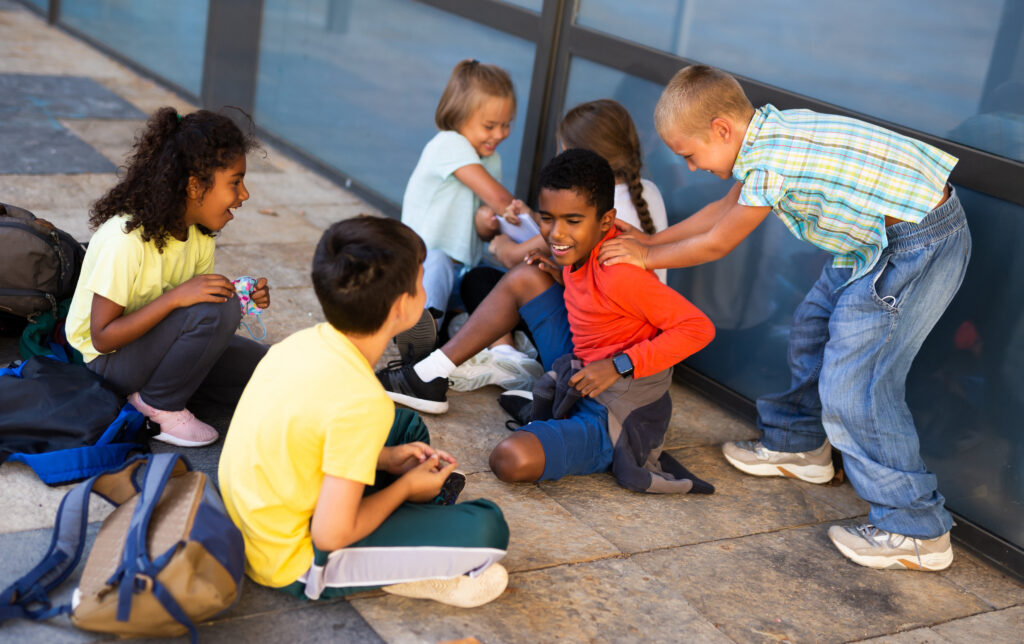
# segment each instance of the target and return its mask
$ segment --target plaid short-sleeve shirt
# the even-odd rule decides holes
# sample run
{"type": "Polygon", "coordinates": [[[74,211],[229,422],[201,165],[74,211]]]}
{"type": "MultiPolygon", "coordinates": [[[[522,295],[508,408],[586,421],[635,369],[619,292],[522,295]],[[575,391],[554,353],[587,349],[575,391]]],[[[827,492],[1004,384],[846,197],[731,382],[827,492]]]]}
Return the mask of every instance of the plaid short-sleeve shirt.
{"type": "Polygon", "coordinates": [[[769,104],[755,111],[734,166],[732,175],[744,184],[738,202],[745,206],[770,206],[794,235],[834,254],[833,266],[854,268],[850,282],[868,273],[886,246],[885,216],[916,223],[926,216],[942,198],[946,181],[958,159],[930,145],[856,119],[804,110],[781,111],[769,104]]]}

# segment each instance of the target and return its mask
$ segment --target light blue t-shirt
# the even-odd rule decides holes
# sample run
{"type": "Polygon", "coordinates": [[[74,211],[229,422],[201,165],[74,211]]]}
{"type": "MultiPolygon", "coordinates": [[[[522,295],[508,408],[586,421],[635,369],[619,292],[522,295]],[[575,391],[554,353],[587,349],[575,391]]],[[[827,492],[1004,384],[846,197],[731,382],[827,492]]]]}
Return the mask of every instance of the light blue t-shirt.
{"type": "Polygon", "coordinates": [[[452,259],[469,266],[478,264],[484,246],[475,229],[474,215],[480,204],[479,197],[453,175],[455,171],[468,165],[481,164],[495,180],[501,182],[501,161],[497,152],[488,157],[480,158],[466,137],[454,131],[442,131],[433,137],[424,148],[406,187],[402,208],[402,222],[409,226],[422,237],[428,249],[442,250],[452,259]]]}

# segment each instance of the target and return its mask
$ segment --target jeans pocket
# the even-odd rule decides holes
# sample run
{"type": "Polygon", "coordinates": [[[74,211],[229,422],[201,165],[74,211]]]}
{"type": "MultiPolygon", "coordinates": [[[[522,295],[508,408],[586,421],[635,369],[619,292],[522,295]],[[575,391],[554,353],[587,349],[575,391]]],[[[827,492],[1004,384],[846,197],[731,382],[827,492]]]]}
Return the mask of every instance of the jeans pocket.
{"type": "Polygon", "coordinates": [[[895,270],[892,254],[883,255],[875,269],[875,274],[871,277],[870,288],[871,296],[876,305],[891,313],[898,313],[898,300],[897,293],[893,291],[890,276],[895,270]]]}

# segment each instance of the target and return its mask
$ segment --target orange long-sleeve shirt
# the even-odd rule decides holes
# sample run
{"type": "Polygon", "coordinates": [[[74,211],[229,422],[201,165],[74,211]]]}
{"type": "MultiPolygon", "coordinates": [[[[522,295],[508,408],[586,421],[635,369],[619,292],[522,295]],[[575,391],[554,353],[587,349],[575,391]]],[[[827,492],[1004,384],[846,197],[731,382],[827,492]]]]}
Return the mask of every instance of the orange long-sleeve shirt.
{"type": "Polygon", "coordinates": [[[592,251],[586,263],[575,272],[569,267],[564,267],[565,302],[576,355],[586,364],[624,352],[629,356],[634,366],[634,378],[652,375],[674,365],[707,345],[714,338],[715,330],[707,316],[676,291],[659,281],[653,273],[628,264],[604,266],[597,261],[598,250],[604,242],[621,233],[613,226],[592,251]]]}

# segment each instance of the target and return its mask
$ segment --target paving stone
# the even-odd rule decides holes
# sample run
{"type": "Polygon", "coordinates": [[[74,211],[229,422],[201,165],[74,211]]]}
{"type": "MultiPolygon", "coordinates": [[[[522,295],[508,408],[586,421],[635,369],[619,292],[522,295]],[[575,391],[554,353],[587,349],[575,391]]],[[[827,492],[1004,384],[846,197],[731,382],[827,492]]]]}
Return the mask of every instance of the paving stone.
{"type": "MultiPolygon", "coordinates": [[[[676,458],[697,475],[715,485],[717,491],[711,495],[652,495],[634,493],[618,485],[610,474],[568,477],[560,481],[542,483],[541,488],[577,518],[591,526],[624,552],[629,553],[736,537],[806,524],[835,520],[845,516],[831,505],[818,501],[819,491],[811,491],[812,484],[780,478],[762,478],[745,475],[726,463],[716,445],[670,451],[676,458]]],[[[829,490],[836,495],[853,493],[841,487],[829,490]]]]}
{"type": "Polygon", "coordinates": [[[278,342],[295,332],[324,321],[323,313],[312,286],[300,288],[278,288],[274,286],[271,291],[271,306],[262,313],[261,318],[267,329],[267,336],[261,343],[268,345],[278,342]]]}
{"type": "Polygon", "coordinates": [[[218,247],[230,245],[243,245],[258,241],[272,241],[278,244],[293,244],[300,243],[308,246],[307,271],[312,266],[312,254],[322,234],[322,230],[313,224],[304,216],[289,208],[272,206],[259,198],[259,183],[264,174],[246,176],[246,184],[252,196],[242,207],[234,210],[235,218],[218,233],[217,240],[218,247]]]}
{"type": "Polygon", "coordinates": [[[32,211],[47,210],[88,209],[89,205],[103,193],[95,194],[86,190],[80,182],[74,180],[74,175],[59,174],[53,175],[32,175],[29,181],[22,175],[10,175],[0,174],[0,192],[3,196],[3,201],[32,211]]]}
{"type": "Polygon", "coordinates": [[[308,171],[303,173],[283,173],[276,175],[268,175],[261,179],[259,189],[268,204],[295,207],[313,204],[337,204],[352,200],[351,196],[342,189],[319,176],[308,171]]]}
{"type": "Polygon", "coordinates": [[[1024,606],[1016,606],[1003,610],[990,612],[983,614],[932,626],[932,630],[953,642],[983,642],[987,644],[1018,644],[1024,640],[1024,606]]]}
{"type": "Polygon", "coordinates": [[[856,644],[954,644],[930,628],[921,628],[912,630],[860,641],[856,644]]]}
{"type": "Polygon", "coordinates": [[[502,390],[494,385],[470,392],[448,392],[449,412],[440,415],[422,414],[431,434],[432,443],[454,455],[460,463],[459,469],[467,473],[486,472],[490,470],[488,461],[491,450],[510,433],[504,426],[506,416],[495,400],[502,390]]]}
{"type": "Polygon", "coordinates": [[[724,635],[695,611],[692,606],[654,575],[646,574],[629,560],[612,559],[576,565],[561,566],[511,575],[508,589],[495,601],[474,609],[459,609],[427,601],[388,596],[352,600],[352,604],[382,638],[391,643],[433,642],[469,637],[488,643],[681,641],[692,642],[731,642],[724,635]]]}
{"type": "Polygon", "coordinates": [[[277,289],[312,286],[310,273],[315,245],[311,243],[249,243],[247,244],[228,244],[217,247],[215,258],[215,272],[225,275],[231,279],[245,275],[267,278],[272,290],[277,289]]]}
{"type": "MultiPolygon", "coordinates": [[[[350,604],[344,601],[333,601],[322,603],[305,603],[302,607],[256,615],[225,619],[201,626],[197,629],[200,642],[303,644],[328,641],[337,642],[355,642],[373,644],[383,641],[350,604]]],[[[189,641],[183,637],[170,639],[156,638],[145,638],[118,640],[118,642],[141,644],[179,643],[189,641]]]]}
{"type": "Polygon", "coordinates": [[[509,525],[511,537],[507,556],[501,561],[508,570],[517,572],[568,563],[577,563],[619,555],[619,550],[590,527],[576,519],[532,483],[508,484],[500,481],[488,472],[469,475],[466,488],[459,500],[487,498],[499,505],[509,525]]]}
{"type": "Polygon", "coordinates": [[[695,391],[678,383],[674,383],[670,390],[673,408],[669,429],[665,439],[665,445],[667,449],[713,444],[719,445],[727,441],[756,439],[760,437],[760,431],[750,422],[742,419],[723,409],[695,391]]]}
{"type": "Polygon", "coordinates": [[[341,200],[330,204],[316,204],[302,205],[298,210],[312,225],[324,230],[334,223],[351,217],[363,215],[384,216],[380,210],[361,201],[348,192],[348,201],[341,200]]]}
{"type": "Polygon", "coordinates": [[[146,122],[140,118],[128,120],[100,119],[61,119],[60,123],[70,131],[108,159],[113,165],[119,168],[125,164],[136,137],[141,133],[146,122]]]}
{"type": "Polygon", "coordinates": [[[697,611],[736,641],[840,642],[866,638],[982,612],[988,609],[984,602],[964,593],[939,575],[901,571],[882,571],[865,568],[846,560],[828,540],[826,526],[815,525],[728,540],[638,554],[631,559],[691,603],[697,611]]]}
{"type": "MultiPolygon", "coordinates": [[[[45,485],[28,466],[21,463],[5,462],[0,467],[0,505],[3,509],[3,519],[0,523],[0,533],[14,533],[53,525],[60,502],[74,484],[52,487],[45,485]]],[[[89,512],[90,520],[99,521],[105,518],[112,510],[112,506],[95,494],[90,501],[89,512]]],[[[0,561],[7,561],[6,557],[0,556],[0,561]]]]}
{"type": "Polygon", "coordinates": [[[1024,585],[1018,580],[1010,577],[997,570],[953,542],[956,565],[938,574],[964,590],[978,597],[995,608],[1000,609],[1015,605],[1024,605],[1024,585]]]}

